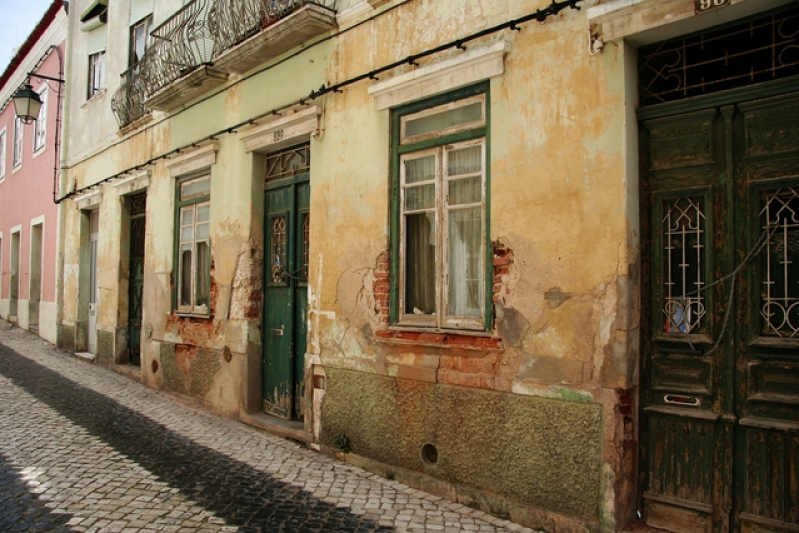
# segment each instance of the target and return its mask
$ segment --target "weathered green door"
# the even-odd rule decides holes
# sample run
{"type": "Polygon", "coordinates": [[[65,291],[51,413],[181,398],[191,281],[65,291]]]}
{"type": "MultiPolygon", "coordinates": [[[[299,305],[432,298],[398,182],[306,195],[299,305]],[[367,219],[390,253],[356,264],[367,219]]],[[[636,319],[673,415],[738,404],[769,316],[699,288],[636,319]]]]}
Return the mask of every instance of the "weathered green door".
{"type": "Polygon", "coordinates": [[[725,94],[723,104],[702,108],[681,102],[641,111],[642,226],[644,267],[641,378],[642,505],[647,524],[673,531],[688,532],[732,531],[797,532],[799,521],[799,93],[768,96],[754,88],[740,93],[737,102],[725,94]]]}
{"type": "Polygon", "coordinates": [[[264,322],[263,397],[264,411],[283,418],[303,419],[305,353],[307,328],[307,283],[310,186],[306,172],[289,177],[267,181],[265,201],[266,219],[265,258],[264,322]]]}

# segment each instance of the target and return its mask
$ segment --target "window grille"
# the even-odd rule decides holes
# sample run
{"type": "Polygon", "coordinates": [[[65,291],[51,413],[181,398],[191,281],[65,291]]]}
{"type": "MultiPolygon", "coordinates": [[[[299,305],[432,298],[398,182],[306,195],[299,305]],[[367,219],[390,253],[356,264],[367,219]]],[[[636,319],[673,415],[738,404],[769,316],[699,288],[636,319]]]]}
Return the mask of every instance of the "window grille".
{"type": "Polygon", "coordinates": [[[640,101],[642,106],[677,100],[787,77],[799,74],[799,8],[795,7],[790,10],[758,17],[749,21],[687,37],[668,40],[641,49],[639,53],[639,79],[640,101]]]}
{"type": "Polygon", "coordinates": [[[762,259],[762,293],[761,300],[762,334],[788,338],[799,338],[799,192],[793,188],[782,188],[771,194],[764,194],[761,216],[763,228],[776,228],[767,243],[762,259]]]}
{"type": "Polygon", "coordinates": [[[663,231],[663,258],[664,332],[669,333],[689,333],[698,328],[705,313],[705,304],[702,289],[704,282],[703,270],[705,262],[705,217],[700,199],[684,197],[664,202],[663,231]]]}

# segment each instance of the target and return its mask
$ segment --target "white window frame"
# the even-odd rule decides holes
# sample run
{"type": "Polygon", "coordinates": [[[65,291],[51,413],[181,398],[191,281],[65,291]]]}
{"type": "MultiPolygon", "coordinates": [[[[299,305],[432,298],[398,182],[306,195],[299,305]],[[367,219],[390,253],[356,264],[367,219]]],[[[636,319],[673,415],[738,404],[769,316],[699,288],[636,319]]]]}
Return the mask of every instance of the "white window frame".
{"type": "Polygon", "coordinates": [[[176,269],[175,282],[176,312],[181,315],[199,315],[206,316],[210,314],[211,256],[210,232],[210,188],[211,174],[209,172],[181,180],[177,184],[177,198],[178,202],[176,228],[176,269]],[[206,246],[206,256],[203,260],[207,261],[208,281],[208,304],[200,304],[196,303],[197,290],[197,273],[200,254],[197,246],[202,243],[206,246]],[[209,185],[209,191],[183,198],[182,189],[187,184],[208,179],[209,185]],[[184,246],[191,246],[191,265],[189,266],[190,278],[187,282],[183,277],[184,268],[183,259],[184,246]],[[197,221],[197,214],[198,208],[208,206],[209,210],[209,221],[197,221]],[[197,239],[197,225],[207,224],[209,228],[209,234],[207,238],[197,239]],[[184,283],[188,283],[188,289],[190,296],[190,301],[186,306],[182,301],[184,283]],[[192,239],[183,241],[183,230],[191,228],[192,239]],[[191,224],[183,224],[183,214],[191,211],[191,224]]]}
{"type": "MultiPolygon", "coordinates": [[[[475,96],[459,100],[400,117],[400,143],[405,144],[405,125],[407,121],[458,108],[479,101],[483,102],[483,121],[471,122],[408,138],[411,143],[442,137],[442,143],[431,148],[425,148],[402,154],[399,159],[399,239],[398,276],[399,286],[397,308],[397,325],[403,326],[450,329],[485,330],[485,292],[487,269],[484,247],[486,241],[488,224],[486,217],[487,188],[486,177],[487,157],[485,136],[447,144],[444,138],[449,135],[485,125],[485,94],[475,96]],[[481,219],[480,252],[478,270],[480,277],[478,285],[479,316],[473,317],[448,315],[449,303],[449,213],[455,210],[480,207],[481,219]],[[406,295],[406,215],[434,211],[436,236],[435,251],[435,313],[431,314],[405,313],[406,295]],[[449,205],[448,154],[452,151],[470,146],[480,146],[482,163],[479,175],[481,191],[479,202],[467,204],[449,205]],[[406,190],[420,186],[416,184],[406,184],[406,161],[431,156],[435,156],[435,202],[433,207],[418,210],[406,211],[405,198],[406,190]]],[[[472,173],[468,177],[477,177],[479,173],[472,173]]],[[[465,178],[459,175],[456,179],[465,178]]]]}
{"type": "Polygon", "coordinates": [[[22,166],[23,160],[24,130],[24,124],[19,117],[14,117],[14,137],[12,147],[12,166],[14,171],[17,171],[22,166]]]}
{"type": "Polygon", "coordinates": [[[34,125],[33,153],[37,154],[43,151],[46,147],[47,133],[47,127],[48,103],[49,91],[47,85],[45,84],[40,87],[38,93],[42,103],[34,125]]]}
{"type": "Polygon", "coordinates": [[[102,50],[89,55],[88,62],[89,67],[87,85],[87,99],[90,99],[105,89],[106,61],[106,51],[102,50]]]}
{"type": "Polygon", "coordinates": [[[5,180],[6,170],[6,163],[7,155],[6,146],[7,132],[7,128],[5,125],[0,131],[0,181],[5,180]]]}

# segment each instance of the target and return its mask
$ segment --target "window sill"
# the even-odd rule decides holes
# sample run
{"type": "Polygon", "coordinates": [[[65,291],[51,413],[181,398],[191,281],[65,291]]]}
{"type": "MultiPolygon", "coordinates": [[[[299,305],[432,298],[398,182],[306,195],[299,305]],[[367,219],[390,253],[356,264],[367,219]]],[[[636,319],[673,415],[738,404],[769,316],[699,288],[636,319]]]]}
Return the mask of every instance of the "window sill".
{"type": "Polygon", "coordinates": [[[488,352],[503,352],[504,348],[501,339],[492,336],[490,332],[478,332],[441,330],[402,328],[391,327],[393,328],[375,331],[375,338],[378,343],[390,345],[411,345],[474,352],[475,356],[488,352]]]}
{"type": "Polygon", "coordinates": [[[210,313],[192,313],[188,312],[174,311],[174,316],[181,318],[205,319],[211,319],[210,313]]]}
{"type": "Polygon", "coordinates": [[[103,98],[106,93],[106,89],[104,88],[99,90],[89,97],[81,106],[82,109],[84,109],[92,104],[97,101],[103,98]]]}
{"type": "Polygon", "coordinates": [[[46,144],[34,150],[32,154],[32,158],[35,159],[45,152],[46,150],[46,144]]]}

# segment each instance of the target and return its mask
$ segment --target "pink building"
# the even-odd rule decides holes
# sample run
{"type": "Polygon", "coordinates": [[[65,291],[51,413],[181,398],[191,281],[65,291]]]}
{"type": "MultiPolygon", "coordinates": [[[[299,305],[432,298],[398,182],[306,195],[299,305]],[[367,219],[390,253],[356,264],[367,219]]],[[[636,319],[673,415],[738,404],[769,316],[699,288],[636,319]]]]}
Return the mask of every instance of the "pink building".
{"type": "Polygon", "coordinates": [[[56,342],[58,307],[57,302],[59,210],[54,201],[54,187],[60,171],[59,151],[64,85],[54,80],[63,79],[67,21],[66,9],[62,0],[54,0],[0,76],[0,270],[2,274],[0,286],[0,317],[35,332],[50,342],[56,342]],[[37,119],[28,125],[16,118],[12,97],[15,91],[29,82],[43,102],[37,119]]]}

